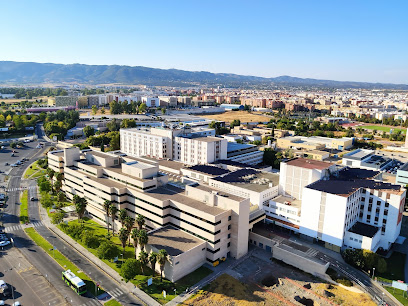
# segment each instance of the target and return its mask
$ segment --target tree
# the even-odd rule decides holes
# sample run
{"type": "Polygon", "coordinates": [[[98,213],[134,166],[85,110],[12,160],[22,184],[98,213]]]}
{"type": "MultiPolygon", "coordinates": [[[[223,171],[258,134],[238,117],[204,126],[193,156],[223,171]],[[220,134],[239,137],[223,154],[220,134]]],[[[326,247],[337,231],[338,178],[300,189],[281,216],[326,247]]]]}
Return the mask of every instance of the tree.
{"type": "Polygon", "coordinates": [[[83,128],[83,132],[84,134],[87,138],[91,136],[95,135],[95,129],[91,126],[87,126],[83,128]]]}
{"type": "Polygon", "coordinates": [[[378,272],[381,273],[385,273],[387,270],[387,263],[384,258],[380,257],[379,259],[378,257],[378,261],[376,267],[378,272]]]}
{"type": "Polygon", "coordinates": [[[144,273],[144,266],[146,266],[148,262],[148,254],[144,251],[142,250],[139,254],[138,258],[141,265],[142,273],[143,275],[144,273]]]}
{"type": "Polygon", "coordinates": [[[138,235],[138,242],[142,251],[143,251],[145,246],[148,242],[148,235],[146,230],[142,229],[143,230],[139,230],[138,235]]]}
{"type": "Polygon", "coordinates": [[[97,250],[97,254],[100,259],[112,260],[120,254],[120,251],[116,244],[108,240],[101,243],[97,250]]]}
{"type": "Polygon", "coordinates": [[[87,200],[84,198],[80,198],[80,200],[79,202],[75,204],[76,212],[78,215],[78,220],[82,220],[83,217],[85,213],[87,205],[87,200]]]}
{"type": "Polygon", "coordinates": [[[166,250],[165,249],[161,249],[158,254],[157,256],[157,260],[160,266],[160,271],[161,283],[162,281],[162,275],[166,261],[168,260],[168,254],[166,250]]]}
{"type": "Polygon", "coordinates": [[[240,126],[241,123],[239,119],[234,119],[231,123],[230,125],[231,129],[235,127],[236,126],[240,126]]]}
{"type": "Polygon", "coordinates": [[[56,176],[57,181],[61,182],[64,178],[64,177],[63,173],[57,173],[56,176]]]}
{"type": "Polygon", "coordinates": [[[56,192],[58,193],[62,187],[62,185],[61,181],[59,181],[57,180],[54,184],[54,186],[53,186],[56,192]]]}
{"type": "Polygon", "coordinates": [[[100,240],[99,239],[92,231],[87,230],[83,232],[81,236],[81,240],[84,245],[89,248],[96,249],[98,248],[100,244],[100,240]]]}
{"type": "Polygon", "coordinates": [[[119,212],[118,220],[121,222],[122,227],[124,227],[124,223],[127,216],[128,216],[127,213],[126,209],[120,209],[119,212]]]}
{"type": "Polygon", "coordinates": [[[55,171],[53,169],[49,168],[47,168],[47,175],[49,176],[50,180],[52,180],[55,174],[55,171]]]}
{"type": "Polygon", "coordinates": [[[151,252],[148,259],[150,263],[151,267],[153,271],[154,274],[155,271],[155,267],[157,260],[158,254],[155,252],[151,252]]]}
{"type": "Polygon", "coordinates": [[[120,127],[120,125],[119,121],[115,120],[117,119],[115,117],[114,119],[107,123],[106,127],[107,127],[109,131],[113,132],[114,131],[119,131],[120,127]]]}
{"type": "Polygon", "coordinates": [[[110,150],[114,151],[120,149],[120,136],[119,132],[115,132],[111,137],[110,144],[109,142],[110,150]]]}
{"type": "Polygon", "coordinates": [[[147,107],[148,106],[144,103],[141,103],[139,106],[139,113],[144,113],[146,111],[147,107]]]}
{"type": "Polygon", "coordinates": [[[103,207],[105,211],[106,215],[107,230],[109,234],[109,215],[111,203],[111,201],[107,200],[105,200],[103,204],[103,207]]]}
{"type": "Polygon", "coordinates": [[[142,229],[144,224],[145,224],[145,220],[144,216],[140,215],[141,214],[138,214],[135,221],[136,221],[137,225],[138,225],[138,229],[140,230],[142,229]]]}
{"type": "Polygon", "coordinates": [[[161,108],[161,111],[164,116],[166,113],[166,109],[165,108],[161,108]]]}
{"type": "Polygon", "coordinates": [[[131,259],[127,259],[121,266],[120,274],[123,279],[127,282],[132,279],[138,274],[138,269],[140,264],[137,259],[129,258],[131,259]]]}
{"type": "Polygon", "coordinates": [[[49,193],[50,192],[52,188],[51,183],[47,181],[42,181],[44,182],[39,183],[39,188],[41,193],[42,192],[49,193]]]}
{"type": "MultiPolygon", "coordinates": [[[[127,216],[124,221],[124,224],[126,228],[129,233],[130,234],[134,225],[135,222],[134,219],[129,216],[127,216]]],[[[130,236],[129,234],[129,247],[130,245],[130,236]]]]}
{"type": "Polygon", "coordinates": [[[95,115],[96,115],[98,108],[96,105],[92,105],[91,110],[92,108],[92,114],[95,115]]]}
{"type": "Polygon", "coordinates": [[[60,224],[63,220],[65,213],[61,211],[59,211],[54,213],[53,213],[51,217],[51,223],[54,224],[60,224]]]}
{"type": "Polygon", "coordinates": [[[133,243],[135,254],[135,260],[137,257],[137,252],[138,240],[139,230],[135,228],[134,228],[131,233],[131,238],[133,239],[133,243]]]}
{"type": "Polygon", "coordinates": [[[57,201],[60,202],[65,202],[66,198],[65,194],[63,192],[59,192],[57,195],[57,201]]]}
{"type": "Polygon", "coordinates": [[[115,226],[114,226],[116,218],[116,214],[118,210],[116,206],[113,204],[111,204],[109,208],[110,216],[111,214],[112,226],[112,232],[114,236],[115,233],[115,226]]]}
{"type": "Polygon", "coordinates": [[[104,106],[103,108],[102,106],[101,110],[101,114],[105,114],[106,111],[104,106]]]}
{"type": "Polygon", "coordinates": [[[119,231],[119,236],[118,234],[119,239],[121,242],[123,249],[123,253],[124,255],[126,244],[128,239],[129,233],[125,227],[122,227],[119,231]]]}

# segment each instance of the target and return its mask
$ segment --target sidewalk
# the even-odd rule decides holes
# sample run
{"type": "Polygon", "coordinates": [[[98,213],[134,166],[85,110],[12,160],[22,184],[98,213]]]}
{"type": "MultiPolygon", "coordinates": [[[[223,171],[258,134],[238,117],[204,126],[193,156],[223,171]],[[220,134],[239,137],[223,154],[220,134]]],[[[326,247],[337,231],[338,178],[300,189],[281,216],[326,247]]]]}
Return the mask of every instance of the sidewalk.
{"type": "Polygon", "coordinates": [[[106,274],[110,277],[117,282],[121,289],[126,292],[131,293],[137,297],[141,300],[147,305],[156,306],[160,304],[146,293],[133,285],[132,283],[126,283],[122,281],[122,277],[113,269],[107,265],[101,260],[86,249],[51,223],[48,216],[47,212],[40,204],[40,216],[44,225],[47,227],[64,241],[85,257],[92,261],[94,265],[100,269],[106,274]]]}

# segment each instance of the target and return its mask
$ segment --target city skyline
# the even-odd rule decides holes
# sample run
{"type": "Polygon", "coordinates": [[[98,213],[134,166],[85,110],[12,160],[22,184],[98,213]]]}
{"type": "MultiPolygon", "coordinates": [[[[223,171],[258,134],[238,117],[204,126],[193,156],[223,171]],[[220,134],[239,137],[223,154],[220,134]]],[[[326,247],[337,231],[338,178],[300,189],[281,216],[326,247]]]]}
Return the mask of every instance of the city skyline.
{"type": "Polygon", "coordinates": [[[205,7],[200,4],[180,1],[176,4],[163,2],[153,5],[145,3],[122,2],[116,3],[72,2],[68,4],[43,1],[40,5],[25,1],[16,3],[2,3],[0,7],[5,13],[0,23],[4,30],[3,40],[9,42],[1,52],[1,60],[71,64],[75,63],[90,64],[141,66],[168,69],[172,68],[191,71],[202,71],[271,77],[286,75],[297,77],[345,81],[376,82],[408,84],[408,66],[405,53],[408,43],[403,38],[408,24],[403,15],[408,5],[400,1],[391,6],[381,2],[359,3],[349,2],[340,4],[317,1],[312,4],[295,1],[290,3],[266,2],[257,2],[255,6],[245,2],[211,2],[205,7]]]}

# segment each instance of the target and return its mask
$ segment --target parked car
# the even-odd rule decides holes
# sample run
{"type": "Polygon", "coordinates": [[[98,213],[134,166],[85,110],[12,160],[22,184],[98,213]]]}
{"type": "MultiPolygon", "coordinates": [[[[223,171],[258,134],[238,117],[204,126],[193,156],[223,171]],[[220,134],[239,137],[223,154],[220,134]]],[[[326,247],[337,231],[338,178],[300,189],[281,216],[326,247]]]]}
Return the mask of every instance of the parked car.
{"type": "Polygon", "coordinates": [[[1,241],[0,243],[0,247],[3,247],[8,245],[12,242],[8,241],[1,241]]]}

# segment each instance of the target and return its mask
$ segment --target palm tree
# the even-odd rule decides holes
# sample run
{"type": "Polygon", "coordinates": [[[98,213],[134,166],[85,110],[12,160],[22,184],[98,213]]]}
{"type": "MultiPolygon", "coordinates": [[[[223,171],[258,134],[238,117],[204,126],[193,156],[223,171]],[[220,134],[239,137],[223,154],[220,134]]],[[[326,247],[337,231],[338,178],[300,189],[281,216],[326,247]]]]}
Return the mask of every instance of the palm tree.
{"type": "Polygon", "coordinates": [[[145,223],[145,219],[144,216],[143,216],[139,214],[138,215],[136,218],[136,222],[138,226],[138,227],[140,231],[145,223]]]}
{"type": "MultiPolygon", "coordinates": [[[[124,221],[125,226],[128,232],[131,233],[133,227],[135,222],[134,219],[129,216],[127,216],[124,221]]],[[[130,236],[129,234],[129,247],[130,245],[130,236]]]]}
{"type": "Polygon", "coordinates": [[[79,202],[75,204],[76,210],[77,215],[78,213],[78,220],[82,220],[83,216],[85,213],[87,205],[87,200],[84,198],[80,198],[80,200],[79,202]]]}
{"type": "Polygon", "coordinates": [[[157,260],[160,266],[160,271],[161,281],[162,283],[162,275],[166,261],[168,260],[168,254],[166,250],[165,249],[161,249],[158,254],[157,256],[157,260]]]}
{"type": "Polygon", "coordinates": [[[109,235],[109,216],[111,201],[107,200],[105,200],[103,206],[104,209],[107,217],[107,222],[106,220],[108,233],[109,235]]]}
{"type": "Polygon", "coordinates": [[[60,202],[64,202],[66,198],[64,193],[63,192],[59,192],[57,195],[57,201],[60,202]]]}
{"type": "Polygon", "coordinates": [[[57,181],[61,182],[64,178],[64,174],[62,173],[57,173],[56,176],[57,181]]]}
{"type": "Polygon", "coordinates": [[[121,223],[122,227],[124,227],[125,218],[127,217],[127,211],[124,209],[120,209],[119,212],[119,216],[118,218],[121,223]]]}
{"type": "Polygon", "coordinates": [[[144,274],[144,266],[146,266],[148,262],[148,254],[144,251],[142,250],[139,254],[138,258],[141,264],[142,274],[144,274]]]}
{"type": "Polygon", "coordinates": [[[121,242],[123,249],[123,254],[125,253],[125,249],[127,241],[129,234],[129,233],[126,228],[122,227],[119,232],[119,236],[118,234],[119,239],[121,242]]]}
{"type": "Polygon", "coordinates": [[[148,242],[148,236],[147,231],[142,229],[143,230],[139,230],[138,235],[138,242],[142,251],[144,251],[144,248],[145,246],[148,242]]]}
{"type": "Polygon", "coordinates": [[[136,228],[134,228],[131,233],[131,236],[133,240],[133,244],[135,253],[135,259],[137,259],[137,252],[138,240],[139,230],[136,228]]]}
{"type": "Polygon", "coordinates": [[[62,187],[62,185],[61,181],[59,181],[57,180],[54,184],[54,188],[57,193],[59,192],[62,187]]]}
{"type": "Polygon", "coordinates": [[[114,225],[116,218],[116,214],[118,210],[116,206],[113,204],[111,204],[109,208],[110,213],[112,221],[112,232],[114,236],[114,231],[115,227],[114,225]]]}
{"type": "Polygon", "coordinates": [[[158,255],[156,252],[152,252],[152,254],[151,252],[148,259],[151,265],[153,272],[153,276],[155,272],[155,266],[157,261],[158,255]]]}
{"type": "Polygon", "coordinates": [[[47,173],[51,181],[52,181],[53,178],[55,174],[55,171],[50,168],[47,168],[47,173]]]}

